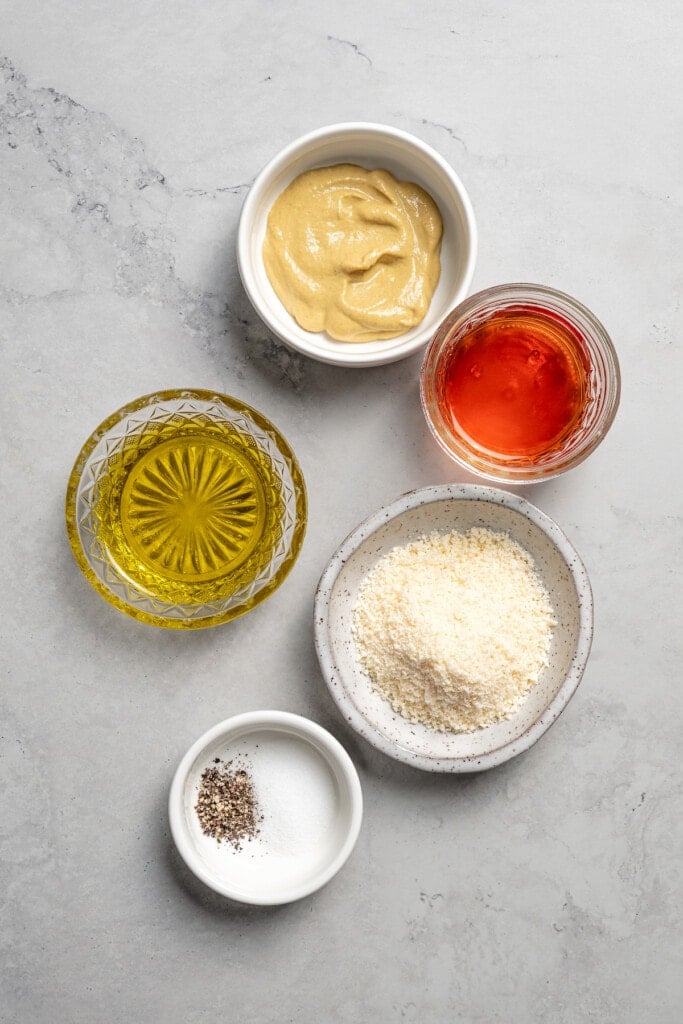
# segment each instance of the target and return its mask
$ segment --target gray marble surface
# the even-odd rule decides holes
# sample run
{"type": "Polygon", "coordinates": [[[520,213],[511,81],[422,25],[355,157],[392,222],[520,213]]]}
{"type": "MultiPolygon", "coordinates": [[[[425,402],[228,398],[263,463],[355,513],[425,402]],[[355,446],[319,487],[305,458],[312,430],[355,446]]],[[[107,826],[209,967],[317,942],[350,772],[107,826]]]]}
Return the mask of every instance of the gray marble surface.
{"type": "Polygon", "coordinates": [[[440,2],[425,8],[403,0],[335,4],[166,0],[42,4],[2,0],[0,262],[3,427],[0,442],[3,493],[2,686],[0,853],[2,860],[2,1022],[46,1024],[339,1022],[673,1024],[681,1019],[682,758],[680,393],[682,368],[681,7],[672,0],[647,4],[440,2]],[[298,358],[269,336],[248,305],[236,273],[234,248],[241,203],[256,172],[283,145],[313,127],[353,118],[385,122],[418,134],[453,164],[471,193],[481,232],[474,289],[509,280],[536,280],[572,293],[597,312],[616,341],[624,377],[622,406],[609,438],[588,462],[567,476],[524,492],[562,525],[585,560],[596,594],[596,635],[585,680],[563,717],[533,750],[487,775],[433,778],[388,760],[345,729],[321,681],[310,630],[314,585],[329,554],[359,519],[408,488],[464,477],[435,449],[418,409],[419,356],[386,368],[346,371],[298,358]],[[310,492],[310,526],[301,559],[285,585],[264,605],[229,626],[185,636],[144,627],[110,609],[80,577],[66,542],[62,507],[67,475],[83,440],[105,416],[137,395],[172,386],[203,386],[242,396],[276,421],[300,457],[310,492]],[[322,722],[346,745],[361,773],[367,809],[358,847],[339,876],[311,899],[273,911],[228,904],[194,881],[173,851],[166,818],[167,791],[176,762],[199,733],[233,712],[268,707],[294,710],[322,722]]]}

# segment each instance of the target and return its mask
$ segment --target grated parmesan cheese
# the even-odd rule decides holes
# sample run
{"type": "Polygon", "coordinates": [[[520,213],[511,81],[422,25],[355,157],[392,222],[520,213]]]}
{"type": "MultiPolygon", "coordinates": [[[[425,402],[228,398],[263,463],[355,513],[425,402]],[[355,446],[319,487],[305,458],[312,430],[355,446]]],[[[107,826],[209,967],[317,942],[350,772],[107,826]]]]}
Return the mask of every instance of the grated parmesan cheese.
{"type": "Polygon", "coordinates": [[[360,659],[374,686],[403,717],[441,731],[471,731],[512,716],[547,664],[555,619],[548,593],[537,576],[532,557],[506,534],[475,527],[466,532],[432,533],[406,545],[395,547],[377,563],[361,585],[353,613],[353,632],[360,659]]]}

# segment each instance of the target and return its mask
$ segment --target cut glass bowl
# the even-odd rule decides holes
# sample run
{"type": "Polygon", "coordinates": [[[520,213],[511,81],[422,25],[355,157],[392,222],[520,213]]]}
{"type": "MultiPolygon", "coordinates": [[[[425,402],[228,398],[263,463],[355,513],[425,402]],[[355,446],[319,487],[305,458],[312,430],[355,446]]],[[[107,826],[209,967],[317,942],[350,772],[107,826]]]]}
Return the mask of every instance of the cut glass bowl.
{"type": "Polygon", "coordinates": [[[292,567],[300,550],[306,526],[306,494],[302,473],[288,443],[264,416],[236,398],[201,390],[172,390],[144,396],[120,409],[97,428],[83,446],[72,471],[66,497],[67,532],[76,561],[91,585],[113,606],[143,622],[168,628],[195,629],[222,624],[250,610],[278,587],[292,567]]]}

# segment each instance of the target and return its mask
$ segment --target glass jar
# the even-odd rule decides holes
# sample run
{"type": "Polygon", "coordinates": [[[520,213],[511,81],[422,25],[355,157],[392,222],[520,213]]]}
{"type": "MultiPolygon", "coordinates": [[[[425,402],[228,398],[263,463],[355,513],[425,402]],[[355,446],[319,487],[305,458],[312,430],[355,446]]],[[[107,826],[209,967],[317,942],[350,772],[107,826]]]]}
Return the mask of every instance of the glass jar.
{"type": "Polygon", "coordinates": [[[515,484],[529,483],[551,478],[579,464],[596,448],[612,424],[620,398],[620,371],[615,349],[604,327],[589,310],[567,294],[536,284],[507,284],[486,289],[465,300],[442,322],[426,351],[421,372],[421,400],[428,426],[444,451],[458,464],[491,480],[515,484]]]}

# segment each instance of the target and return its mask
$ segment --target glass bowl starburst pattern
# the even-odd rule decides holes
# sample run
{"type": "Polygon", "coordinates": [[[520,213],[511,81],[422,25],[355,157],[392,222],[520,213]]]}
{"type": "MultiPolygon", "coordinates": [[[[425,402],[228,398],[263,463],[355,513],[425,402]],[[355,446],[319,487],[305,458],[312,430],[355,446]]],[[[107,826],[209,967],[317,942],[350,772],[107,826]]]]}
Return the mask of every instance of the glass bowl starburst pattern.
{"type": "Polygon", "coordinates": [[[235,398],[204,390],[164,391],[140,398],[111,415],[87,440],[76,461],[68,485],[66,503],[67,532],[76,561],[90,583],[110,604],[141,621],[166,628],[195,629],[220,624],[246,612],[273,592],[290,570],[301,548],[306,522],[306,493],[301,470],[287,442],[264,416],[235,398]]]}

